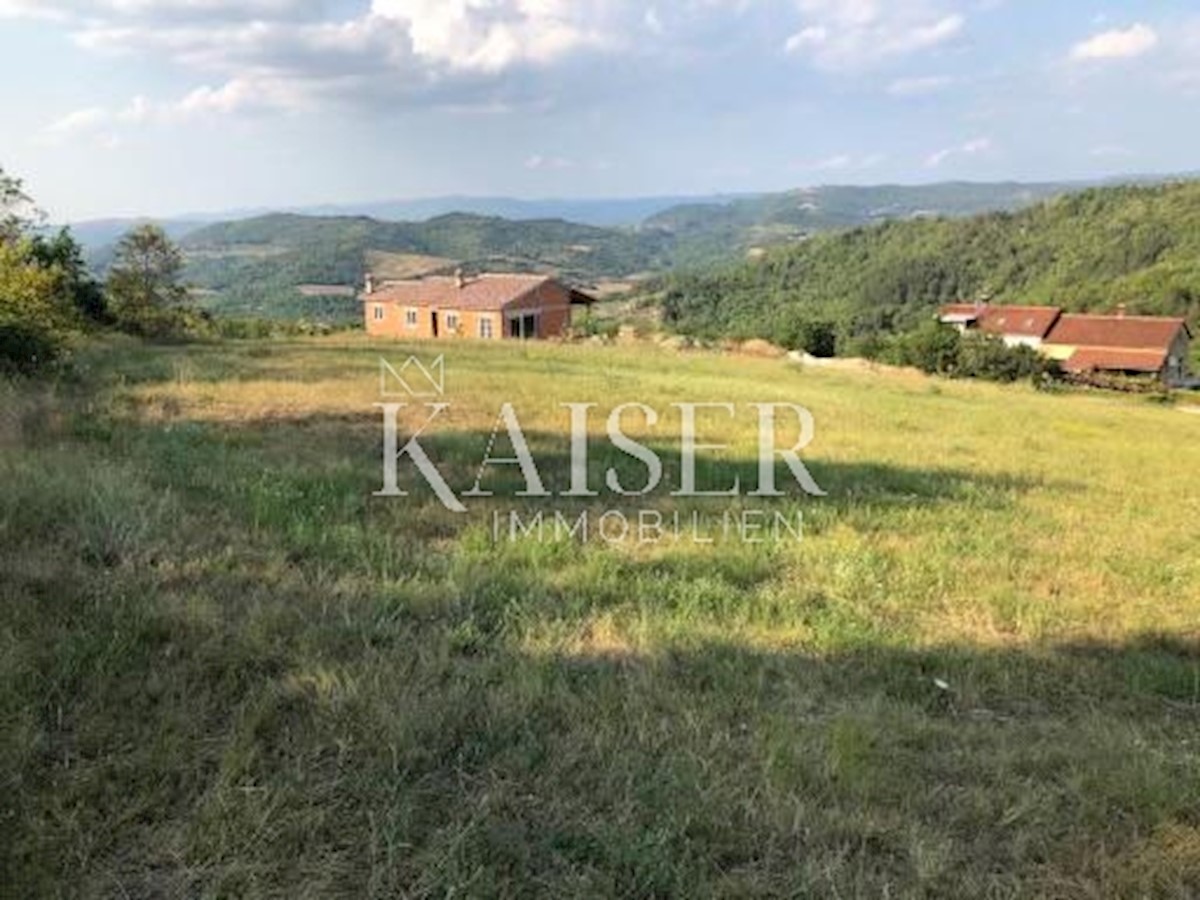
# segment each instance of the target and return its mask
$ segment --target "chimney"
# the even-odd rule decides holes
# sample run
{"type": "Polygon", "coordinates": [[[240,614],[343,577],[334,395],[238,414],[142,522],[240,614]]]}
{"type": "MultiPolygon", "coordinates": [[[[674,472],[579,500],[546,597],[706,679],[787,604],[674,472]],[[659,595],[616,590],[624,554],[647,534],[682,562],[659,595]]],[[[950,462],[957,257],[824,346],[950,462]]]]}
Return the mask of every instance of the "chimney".
{"type": "Polygon", "coordinates": [[[374,293],[374,281],[373,274],[368,271],[365,276],[365,293],[369,295],[374,293]]]}
{"type": "Polygon", "coordinates": [[[1126,317],[1127,308],[1126,304],[1122,303],[1117,306],[1117,317],[1122,319],[1126,317]]]}
{"type": "Polygon", "coordinates": [[[456,269],[455,274],[456,283],[459,290],[465,289],[466,284],[466,280],[463,269],[461,267],[456,269]]]}

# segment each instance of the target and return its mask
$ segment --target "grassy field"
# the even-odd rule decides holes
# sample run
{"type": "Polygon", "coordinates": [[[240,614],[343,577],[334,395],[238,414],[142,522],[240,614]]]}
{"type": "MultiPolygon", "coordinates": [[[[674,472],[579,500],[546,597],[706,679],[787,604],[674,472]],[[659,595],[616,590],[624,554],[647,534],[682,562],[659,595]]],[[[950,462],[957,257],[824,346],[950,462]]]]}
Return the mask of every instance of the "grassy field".
{"type": "MultiPolygon", "coordinates": [[[[706,484],[755,479],[753,402],[801,402],[815,413],[818,436],[807,457],[828,498],[789,497],[766,509],[805,517],[803,542],[493,540],[492,512],[562,507],[567,501],[512,498],[513,473],[488,475],[499,495],[455,516],[414,484],[410,498],[372,498],[381,485],[378,356],[401,361],[412,348],[341,339],[175,348],[103,343],[82,352],[71,384],[0,387],[0,894],[18,897],[425,897],[440,896],[1188,897],[1200,895],[1200,417],[1138,398],[1066,395],[911,377],[801,371],[776,361],[626,348],[456,345],[447,352],[447,413],[421,441],[455,487],[471,486],[502,402],[514,402],[547,482],[562,486],[568,467],[564,402],[597,402],[599,417],[619,402],[643,401],[663,413],[658,427],[639,432],[665,454],[678,444],[671,402],[736,402],[736,419],[707,418],[706,436],[731,448],[701,460],[706,484]]],[[[752,497],[675,501],[664,491],[625,506],[712,513],[765,507],[752,497]]],[[[645,473],[595,436],[593,470],[615,465],[631,484],[645,473]]]]}

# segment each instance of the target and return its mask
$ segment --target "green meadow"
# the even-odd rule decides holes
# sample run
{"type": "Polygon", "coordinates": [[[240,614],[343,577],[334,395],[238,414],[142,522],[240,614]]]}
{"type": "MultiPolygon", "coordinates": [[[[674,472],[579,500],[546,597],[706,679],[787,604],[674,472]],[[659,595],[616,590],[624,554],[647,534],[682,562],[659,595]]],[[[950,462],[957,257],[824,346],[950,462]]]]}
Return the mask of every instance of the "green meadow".
{"type": "MultiPolygon", "coordinates": [[[[804,371],[780,360],[601,346],[398,345],[341,338],[165,347],[106,340],[80,349],[69,379],[0,385],[0,894],[17,897],[1188,897],[1200,895],[1200,417],[1148,399],[943,381],[904,373],[804,371]],[[645,483],[646,467],[608,444],[603,419],[620,403],[644,403],[660,413],[655,426],[630,412],[625,431],[663,455],[665,484],[650,497],[529,498],[514,467],[489,467],[466,515],[447,511],[404,459],[399,469],[408,497],[381,498],[380,360],[446,352],[446,410],[420,438],[446,480],[461,492],[474,484],[502,403],[512,403],[548,488],[559,493],[570,481],[569,403],[591,403],[590,482],[599,489],[610,466],[626,486],[645,483]],[[634,519],[645,509],[687,516],[801,516],[804,535],[683,534],[657,541],[495,533],[496,516],[619,512],[634,519]],[[756,498],[758,425],[751,403],[801,403],[814,413],[817,438],[802,456],[828,497],[805,497],[779,467],[786,498],[756,498]],[[734,403],[735,414],[704,412],[698,472],[703,487],[743,486],[738,497],[678,498],[679,403],[734,403]]],[[[400,414],[408,432],[428,417],[415,403],[400,414]]]]}

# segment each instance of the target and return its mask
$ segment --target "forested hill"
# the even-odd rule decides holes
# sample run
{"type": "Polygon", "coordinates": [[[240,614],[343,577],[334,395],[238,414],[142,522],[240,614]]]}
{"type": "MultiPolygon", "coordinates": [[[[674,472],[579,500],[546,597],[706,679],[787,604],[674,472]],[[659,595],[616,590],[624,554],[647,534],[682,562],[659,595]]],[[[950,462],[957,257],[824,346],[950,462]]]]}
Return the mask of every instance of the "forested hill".
{"type": "Polygon", "coordinates": [[[834,323],[843,339],[905,328],[927,318],[939,304],[957,300],[990,299],[996,302],[1054,304],[1078,310],[1107,310],[1125,302],[1133,313],[1200,315],[1200,181],[1159,186],[1094,189],[1053,199],[1017,213],[998,213],[968,218],[897,222],[815,237],[797,246],[774,249],[760,259],[705,272],[672,274],[657,280],[650,288],[662,303],[665,319],[682,331],[714,335],[780,338],[813,321],[834,323]]]}
{"type": "Polygon", "coordinates": [[[647,241],[622,231],[555,220],[514,221],[470,214],[450,214],[422,222],[387,222],[364,217],[315,217],[287,214],[274,214],[251,219],[208,226],[188,235],[182,242],[184,249],[198,259],[215,256],[293,255],[296,266],[304,269],[302,281],[357,282],[363,274],[363,253],[368,250],[430,255],[468,262],[500,258],[528,266],[552,266],[574,273],[628,274],[661,266],[664,241],[647,241]]]}
{"type": "Polygon", "coordinates": [[[418,222],[385,221],[365,216],[314,216],[291,213],[266,215],[201,227],[183,237],[189,279],[210,309],[229,313],[281,316],[355,312],[354,304],[302,295],[302,286],[331,286],[339,293],[360,282],[367,267],[407,275],[404,262],[386,256],[414,256],[446,265],[511,270],[552,271],[584,283],[688,266],[720,266],[743,258],[749,249],[799,242],[818,232],[852,227],[891,218],[968,214],[992,209],[1014,209],[1069,188],[1064,184],[978,184],[952,183],[922,186],[826,187],[672,207],[652,217],[639,228],[613,229],[573,223],[558,219],[513,220],[460,212],[418,222]]]}
{"type": "Polygon", "coordinates": [[[925,185],[827,186],[736,198],[718,202],[699,202],[672,207],[645,220],[644,228],[664,230],[673,235],[678,243],[677,260],[686,263],[704,263],[738,250],[795,241],[813,233],[861,227],[889,220],[963,216],[1000,211],[1016,211],[1048,198],[1095,185],[1079,183],[988,183],[950,182],[925,185]]]}
{"type": "MultiPolygon", "coordinates": [[[[418,222],[386,221],[366,216],[313,216],[294,213],[272,214],[199,227],[181,236],[187,262],[186,279],[209,310],[240,315],[358,317],[357,306],[349,296],[368,268],[385,277],[411,277],[449,268],[553,272],[583,284],[626,279],[635,274],[702,269],[715,274],[676,277],[669,309],[686,328],[757,333],[773,327],[782,299],[788,307],[804,305],[806,315],[830,316],[848,329],[868,327],[860,319],[912,313],[915,301],[895,302],[897,289],[909,290],[917,300],[930,297],[929,281],[937,282],[940,294],[995,277],[991,260],[966,258],[976,249],[967,245],[1010,227],[1008,217],[990,217],[964,226],[940,220],[997,210],[1015,212],[1071,189],[1072,184],[948,184],[917,186],[826,187],[674,207],[657,214],[638,228],[606,228],[554,219],[515,220],[460,212],[418,222]],[[832,238],[818,235],[895,220],[908,224],[832,238]],[[870,252],[869,274],[840,255],[870,252]],[[948,249],[962,253],[967,262],[930,261],[948,249]],[[751,251],[769,253],[762,265],[739,264],[751,251]],[[768,300],[762,296],[762,278],[772,279],[768,300]],[[796,275],[809,267],[815,275],[796,275]]],[[[1014,221],[1062,230],[1062,239],[1074,242],[1073,225],[1058,225],[1054,205],[1014,221]]],[[[1041,241],[1027,241],[1021,257],[1022,278],[1036,270],[1041,241]]],[[[102,272],[112,248],[91,247],[90,262],[102,272]]],[[[1145,194],[1105,190],[1094,196],[1129,198],[1145,194]]],[[[998,280],[996,290],[1025,285],[998,280]]]]}
{"type": "Polygon", "coordinates": [[[365,217],[314,217],[290,214],[276,214],[209,226],[190,234],[181,242],[188,261],[187,279],[207,296],[209,307],[226,312],[280,315],[301,314],[310,309],[297,292],[297,285],[353,286],[361,284],[370,255],[418,256],[451,266],[460,265],[516,271],[554,271],[581,281],[661,269],[667,264],[667,235],[636,235],[631,232],[574,224],[559,220],[514,221],[466,214],[452,214],[421,222],[385,222],[365,217]]]}

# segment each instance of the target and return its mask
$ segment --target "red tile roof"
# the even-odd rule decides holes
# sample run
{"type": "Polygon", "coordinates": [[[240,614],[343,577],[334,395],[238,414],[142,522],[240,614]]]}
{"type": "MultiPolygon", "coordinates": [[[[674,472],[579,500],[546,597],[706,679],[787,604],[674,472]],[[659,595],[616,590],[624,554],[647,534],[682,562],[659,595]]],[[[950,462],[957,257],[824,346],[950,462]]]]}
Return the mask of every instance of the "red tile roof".
{"type": "Polygon", "coordinates": [[[545,275],[515,275],[485,274],[465,279],[462,288],[455,277],[439,277],[405,281],[385,282],[363,298],[369,303],[392,303],[416,307],[435,307],[453,310],[497,311],[553,280],[545,275]]]}
{"type": "Polygon", "coordinates": [[[1063,367],[1067,372],[1079,374],[1098,371],[1107,371],[1157,373],[1162,371],[1166,364],[1167,350],[1132,349],[1100,347],[1086,347],[1079,350],[1063,363],[1063,367]]]}
{"type": "Polygon", "coordinates": [[[1047,339],[1047,343],[1092,348],[1117,348],[1168,351],[1182,329],[1186,327],[1184,319],[1130,316],[1063,315],[1047,339]]]}
{"type": "Polygon", "coordinates": [[[942,307],[939,312],[940,319],[959,319],[969,321],[974,321],[984,314],[988,308],[986,304],[950,304],[942,307]]]}
{"type": "Polygon", "coordinates": [[[1061,315],[1061,311],[1058,307],[1038,306],[990,306],[979,320],[978,328],[985,333],[1001,336],[1035,338],[1044,338],[1049,334],[1061,315]]]}

